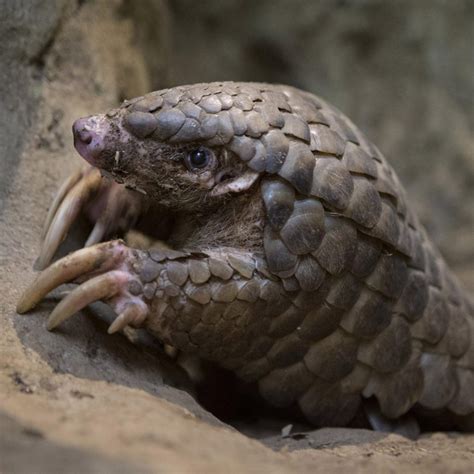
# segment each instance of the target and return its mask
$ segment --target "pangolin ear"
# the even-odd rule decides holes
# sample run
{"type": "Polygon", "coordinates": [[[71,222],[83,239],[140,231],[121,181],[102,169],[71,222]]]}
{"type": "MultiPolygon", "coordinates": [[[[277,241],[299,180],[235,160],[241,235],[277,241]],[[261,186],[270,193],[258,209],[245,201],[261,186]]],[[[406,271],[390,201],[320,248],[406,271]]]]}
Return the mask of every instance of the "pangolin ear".
{"type": "Polygon", "coordinates": [[[243,192],[247,190],[255,183],[259,176],[259,172],[251,171],[249,170],[237,177],[230,179],[218,184],[213,188],[211,192],[211,196],[217,196],[222,195],[228,193],[239,193],[243,192]]]}

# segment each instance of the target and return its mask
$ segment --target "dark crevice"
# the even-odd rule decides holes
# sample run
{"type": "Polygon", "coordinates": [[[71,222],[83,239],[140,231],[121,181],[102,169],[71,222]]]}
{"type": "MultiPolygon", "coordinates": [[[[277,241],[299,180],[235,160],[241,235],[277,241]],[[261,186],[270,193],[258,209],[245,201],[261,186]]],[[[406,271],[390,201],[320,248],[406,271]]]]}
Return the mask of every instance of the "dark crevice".
{"type": "Polygon", "coordinates": [[[286,408],[276,408],[271,406],[259,395],[258,386],[254,383],[246,383],[242,381],[233,373],[210,362],[202,361],[202,377],[196,385],[197,400],[201,406],[223,422],[233,427],[244,434],[252,438],[259,439],[266,438],[270,436],[280,436],[283,428],[288,425],[293,425],[293,429],[301,432],[310,431],[314,429],[305,418],[296,404],[286,408]]]}

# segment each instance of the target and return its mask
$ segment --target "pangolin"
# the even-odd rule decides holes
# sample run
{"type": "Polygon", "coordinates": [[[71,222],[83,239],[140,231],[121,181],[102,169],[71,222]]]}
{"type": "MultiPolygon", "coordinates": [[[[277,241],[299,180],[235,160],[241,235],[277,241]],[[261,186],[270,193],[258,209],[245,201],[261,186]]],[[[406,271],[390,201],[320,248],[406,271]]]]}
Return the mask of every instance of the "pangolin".
{"type": "Polygon", "coordinates": [[[444,262],[409,205],[398,178],[381,153],[348,118],[321,98],[289,86],[260,83],[218,82],[174,87],[129,100],[110,112],[77,120],[73,126],[75,148],[91,166],[74,173],[61,188],[48,214],[38,267],[43,270],[18,303],[18,313],[30,311],[47,293],[67,281],[80,284],[56,306],[47,323],[50,330],[85,306],[99,299],[109,304],[118,315],[110,327],[111,334],[129,325],[146,329],[163,342],[229,369],[245,382],[254,382],[262,397],[275,407],[297,407],[315,426],[348,426],[368,401],[377,405],[371,421],[400,419],[409,412],[419,419],[439,419],[453,427],[474,429],[474,306],[444,262]],[[86,213],[94,225],[85,247],[47,266],[79,213],[86,213]],[[167,247],[131,248],[123,240],[110,240],[141,224],[145,224],[151,234],[167,243],[167,247]]]}

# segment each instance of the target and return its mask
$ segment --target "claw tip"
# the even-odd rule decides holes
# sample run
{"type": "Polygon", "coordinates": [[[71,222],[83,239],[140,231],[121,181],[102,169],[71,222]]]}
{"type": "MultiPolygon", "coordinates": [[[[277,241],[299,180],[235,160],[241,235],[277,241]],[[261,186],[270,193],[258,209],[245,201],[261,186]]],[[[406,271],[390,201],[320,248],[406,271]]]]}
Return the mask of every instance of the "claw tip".
{"type": "Polygon", "coordinates": [[[119,320],[115,319],[110,325],[107,330],[108,334],[111,335],[116,333],[120,331],[126,324],[125,325],[119,320]]]}
{"type": "Polygon", "coordinates": [[[16,308],[16,312],[19,314],[23,314],[27,312],[32,309],[33,306],[27,297],[27,293],[24,293],[20,298],[20,299],[17,304],[16,308]]]}
{"type": "Polygon", "coordinates": [[[108,330],[107,328],[107,332],[110,336],[111,335],[117,332],[119,330],[111,327],[113,326],[109,326],[108,330]]]}
{"type": "Polygon", "coordinates": [[[54,321],[52,318],[49,318],[46,324],[46,327],[48,331],[52,331],[53,330],[58,326],[59,322],[54,321]]]}
{"type": "Polygon", "coordinates": [[[41,271],[45,269],[47,265],[47,262],[44,262],[42,258],[40,257],[38,257],[35,261],[33,265],[33,270],[37,271],[41,271]]]}

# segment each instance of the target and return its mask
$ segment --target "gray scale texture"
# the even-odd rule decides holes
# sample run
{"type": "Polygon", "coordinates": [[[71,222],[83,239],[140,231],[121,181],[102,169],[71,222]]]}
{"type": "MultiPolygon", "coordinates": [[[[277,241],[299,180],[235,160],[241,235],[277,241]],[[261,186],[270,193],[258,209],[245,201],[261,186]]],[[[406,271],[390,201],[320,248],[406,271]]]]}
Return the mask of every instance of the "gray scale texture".
{"type": "MultiPolygon", "coordinates": [[[[426,235],[415,215],[410,211],[403,187],[382,154],[347,117],[318,97],[288,86],[225,82],[178,87],[150,94],[122,106],[130,112],[128,125],[137,136],[147,136],[170,143],[200,143],[212,147],[225,147],[262,176],[259,183],[266,218],[261,256],[242,250],[225,254],[217,250],[197,255],[150,256],[161,265],[156,287],[166,294],[152,300],[154,313],[161,315],[148,321],[149,329],[183,350],[196,353],[236,372],[244,380],[257,382],[262,395],[277,407],[298,404],[308,419],[318,425],[345,425],[355,416],[364,397],[375,396],[385,417],[396,418],[413,408],[440,411],[454,418],[474,418],[474,307],[426,235]]],[[[147,284],[157,272],[156,265],[144,266],[141,277],[147,284]]]]}

